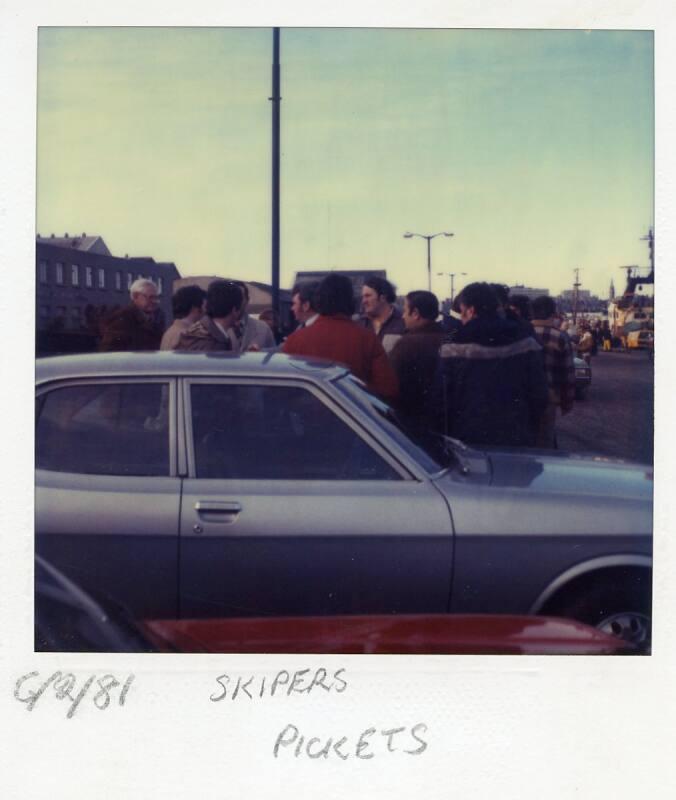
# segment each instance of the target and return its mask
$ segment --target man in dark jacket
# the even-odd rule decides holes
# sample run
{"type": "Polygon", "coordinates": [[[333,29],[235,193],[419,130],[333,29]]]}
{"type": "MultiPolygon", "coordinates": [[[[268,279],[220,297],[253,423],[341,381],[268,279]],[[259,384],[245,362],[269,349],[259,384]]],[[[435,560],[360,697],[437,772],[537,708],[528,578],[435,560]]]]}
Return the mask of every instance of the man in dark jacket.
{"type": "Polygon", "coordinates": [[[522,336],[531,336],[537,340],[537,337],[531,321],[532,317],[532,309],[530,299],[527,295],[519,294],[509,294],[508,301],[505,311],[506,318],[516,323],[520,328],[522,336]]]}
{"type": "Polygon", "coordinates": [[[452,342],[443,344],[441,350],[441,368],[447,433],[470,444],[501,446],[530,446],[534,444],[535,422],[543,412],[547,401],[547,384],[540,345],[531,337],[524,337],[517,324],[498,315],[498,302],[494,292],[487,283],[473,283],[464,288],[459,298],[463,328],[458,331],[452,342]]]}
{"type": "Polygon", "coordinates": [[[394,304],[396,299],[394,287],[390,282],[379,276],[368,276],[364,282],[362,289],[362,309],[365,316],[362,319],[362,324],[376,335],[381,342],[385,350],[389,353],[399,337],[404,333],[405,327],[401,313],[394,304]]]}
{"type": "Polygon", "coordinates": [[[229,330],[237,319],[243,304],[243,294],[241,288],[233,281],[215,280],[209,285],[206,296],[206,315],[189,327],[186,332],[181,335],[177,349],[202,352],[229,351],[233,349],[229,330]]]}
{"type": "Polygon", "coordinates": [[[408,294],[404,301],[403,319],[406,327],[404,334],[398,340],[390,354],[390,361],[399,379],[400,393],[396,407],[404,422],[409,428],[426,430],[435,427],[431,405],[432,389],[439,365],[439,351],[444,335],[443,327],[436,321],[439,314],[439,305],[437,297],[429,291],[413,291],[408,294]]]}
{"type": "Polygon", "coordinates": [[[131,304],[115,311],[102,323],[102,337],[100,351],[147,351],[159,349],[164,329],[159,317],[158,292],[156,285],[149,279],[140,278],[132,283],[130,288],[131,304]]]}

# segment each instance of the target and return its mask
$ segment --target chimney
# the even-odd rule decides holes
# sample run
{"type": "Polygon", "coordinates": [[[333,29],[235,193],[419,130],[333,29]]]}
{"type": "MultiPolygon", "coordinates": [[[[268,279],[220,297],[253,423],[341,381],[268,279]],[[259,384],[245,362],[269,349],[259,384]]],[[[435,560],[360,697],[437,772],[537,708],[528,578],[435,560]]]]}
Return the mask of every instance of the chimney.
{"type": "Polygon", "coordinates": [[[82,234],[82,238],[86,238],[86,234],[84,231],[82,234]]]}
{"type": "Polygon", "coordinates": [[[53,233],[51,233],[50,238],[55,238],[55,234],[53,233]]]}
{"type": "Polygon", "coordinates": [[[65,238],[69,238],[69,236],[67,232],[65,232],[64,237],[65,238]]]}

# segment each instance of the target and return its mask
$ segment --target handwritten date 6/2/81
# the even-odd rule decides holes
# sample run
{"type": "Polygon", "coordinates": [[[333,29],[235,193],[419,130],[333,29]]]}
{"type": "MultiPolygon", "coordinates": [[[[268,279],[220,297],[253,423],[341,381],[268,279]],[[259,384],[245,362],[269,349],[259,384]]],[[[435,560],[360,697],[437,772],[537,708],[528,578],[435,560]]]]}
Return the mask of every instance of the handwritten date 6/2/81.
{"type": "Polygon", "coordinates": [[[104,711],[117,697],[117,703],[121,706],[125,705],[126,698],[135,676],[130,673],[123,682],[110,673],[100,676],[90,675],[79,687],[77,677],[72,673],[64,673],[57,671],[41,682],[39,672],[31,672],[24,675],[17,680],[14,691],[14,699],[26,704],[27,711],[32,711],[42,696],[49,691],[60,701],[67,699],[71,701],[66,717],[72,718],[80,704],[88,694],[97,710],[104,711]]]}

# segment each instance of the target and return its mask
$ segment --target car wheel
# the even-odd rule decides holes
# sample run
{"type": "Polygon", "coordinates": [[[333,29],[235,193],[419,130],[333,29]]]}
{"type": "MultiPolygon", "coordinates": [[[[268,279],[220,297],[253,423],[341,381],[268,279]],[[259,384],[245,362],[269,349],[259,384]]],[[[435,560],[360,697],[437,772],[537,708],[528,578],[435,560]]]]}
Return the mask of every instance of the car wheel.
{"type": "Polygon", "coordinates": [[[553,609],[550,613],[584,622],[604,632],[615,636],[636,646],[641,653],[649,653],[651,646],[651,589],[648,581],[648,585],[618,587],[610,584],[600,584],[589,588],[557,609],[553,609]]]}

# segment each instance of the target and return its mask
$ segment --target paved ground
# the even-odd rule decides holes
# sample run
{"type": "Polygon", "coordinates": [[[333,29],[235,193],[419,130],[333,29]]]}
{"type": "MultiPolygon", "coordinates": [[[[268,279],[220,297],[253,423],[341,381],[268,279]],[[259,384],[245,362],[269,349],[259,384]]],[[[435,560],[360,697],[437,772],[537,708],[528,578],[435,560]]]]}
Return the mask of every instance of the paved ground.
{"type": "Polygon", "coordinates": [[[600,353],[592,359],[592,383],[586,400],[577,402],[572,412],[559,421],[557,437],[560,449],[582,452],[592,452],[647,463],[653,463],[653,414],[654,380],[653,363],[646,351],[600,353]]]}

